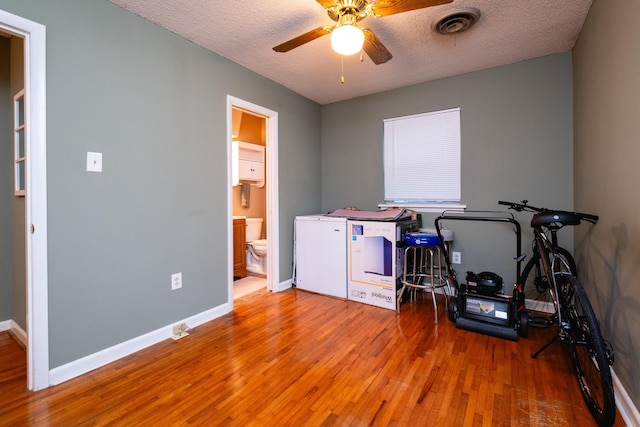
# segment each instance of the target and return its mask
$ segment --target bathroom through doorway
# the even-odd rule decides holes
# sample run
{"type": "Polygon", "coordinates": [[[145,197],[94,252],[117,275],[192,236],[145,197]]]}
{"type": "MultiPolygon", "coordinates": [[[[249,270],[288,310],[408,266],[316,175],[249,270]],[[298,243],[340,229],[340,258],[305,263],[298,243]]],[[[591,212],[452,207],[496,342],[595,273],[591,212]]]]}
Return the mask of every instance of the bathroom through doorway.
{"type": "Polygon", "coordinates": [[[277,179],[275,155],[277,114],[234,98],[229,106],[231,167],[229,207],[232,219],[232,245],[233,263],[232,282],[230,288],[230,301],[261,289],[275,290],[278,279],[276,274],[277,264],[271,255],[277,252],[277,232],[273,232],[278,216],[273,214],[277,201],[277,179]]]}

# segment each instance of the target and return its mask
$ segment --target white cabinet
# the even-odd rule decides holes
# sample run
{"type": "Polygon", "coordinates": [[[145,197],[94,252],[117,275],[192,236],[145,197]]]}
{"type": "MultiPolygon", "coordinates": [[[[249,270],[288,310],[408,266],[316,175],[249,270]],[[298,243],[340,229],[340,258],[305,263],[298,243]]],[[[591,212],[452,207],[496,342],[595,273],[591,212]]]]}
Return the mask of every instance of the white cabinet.
{"type": "Polygon", "coordinates": [[[232,155],[233,166],[232,177],[234,186],[239,184],[242,181],[248,181],[252,184],[260,187],[264,186],[265,166],[264,160],[265,152],[265,146],[239,141],[234,141],[232,155]]]}
{"type": "Polygon", "coordinates": [[[239,180],[258,181],[263,181],[264,177],[264,163],[260,162],[242,159],[239,159],[238,164],[239,180]]]}

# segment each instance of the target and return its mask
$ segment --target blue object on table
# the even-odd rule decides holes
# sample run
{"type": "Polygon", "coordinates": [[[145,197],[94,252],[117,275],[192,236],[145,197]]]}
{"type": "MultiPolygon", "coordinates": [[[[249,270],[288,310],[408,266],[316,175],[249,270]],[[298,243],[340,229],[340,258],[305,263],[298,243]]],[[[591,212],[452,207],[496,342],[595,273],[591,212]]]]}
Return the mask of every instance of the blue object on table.
{"type": "Polygon", "coordinates": [[[439,244],[439,239],[437,234],[420,233],[406,233],[404,237],[404,241],[407,245],[414,246],[425,246],[423,247],[438,246],[439,244]]]}

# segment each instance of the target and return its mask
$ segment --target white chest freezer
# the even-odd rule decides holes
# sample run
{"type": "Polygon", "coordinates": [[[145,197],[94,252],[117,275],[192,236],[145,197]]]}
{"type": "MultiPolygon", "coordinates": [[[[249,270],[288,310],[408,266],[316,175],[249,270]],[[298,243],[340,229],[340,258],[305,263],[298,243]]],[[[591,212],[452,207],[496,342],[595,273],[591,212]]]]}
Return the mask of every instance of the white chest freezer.
{"type": "Polygon", "coordinates": [[[323,215],[310,215],[295,217],[294,270],[295,275],[294,281],[297,288],[327,295],[343,298],[347,299],[347,220],[343,218],[331,217],[323,215]]]}

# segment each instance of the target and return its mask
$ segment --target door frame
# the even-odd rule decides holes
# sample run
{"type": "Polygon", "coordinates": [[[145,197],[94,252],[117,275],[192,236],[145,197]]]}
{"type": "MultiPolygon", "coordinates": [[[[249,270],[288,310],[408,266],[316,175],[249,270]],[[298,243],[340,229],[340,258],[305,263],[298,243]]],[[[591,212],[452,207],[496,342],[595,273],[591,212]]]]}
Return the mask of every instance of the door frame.
{"type": "Polygon", "coordinates": [[[26,269],[27,291],[27,389],[35,391],[49,387],[48,285],[47,216],[46,137],[46,27],[42,25],[4,11],[0,10],[0,29],[13,35],[24,39],[25,100],[27,107],[25,112],[26,133],[25,137],[26,179],[26,193],[25,197],[26,213],[26,269]]]}
{"type": "Polygon", "coordinates": [[[233,310],[233,212],[232,181],[232,108],[235,107],[266,118],[266,205],[267,249],[268,253],[267,262],[267,289],[276,292],[282,290],[279,284],[279,226],[278,171],[278,113],[242,99],[227,95],[227,162],[228,166],[227,201],[228,245],[228,302],[233,310]]]}

